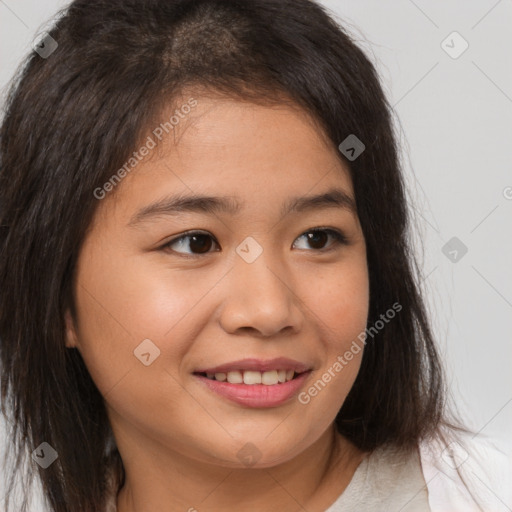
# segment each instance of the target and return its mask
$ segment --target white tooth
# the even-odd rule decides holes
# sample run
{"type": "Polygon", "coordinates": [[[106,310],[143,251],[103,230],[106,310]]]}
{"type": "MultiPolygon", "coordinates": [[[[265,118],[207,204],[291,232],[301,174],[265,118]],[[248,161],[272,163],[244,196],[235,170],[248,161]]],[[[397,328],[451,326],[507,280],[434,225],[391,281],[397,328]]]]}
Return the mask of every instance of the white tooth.
{"type": "Polygon", "coordinates": [[[226,373],[215,373],[215,379],[218,381],[225,381],[226,379],[226,373]]]}
{"type": "Polygon", "coordinates": [[[257,371],[244,371],[243,378],[244,385],[245,384],[251,385],[256,384],[261,384],[261,373],[257,371]]]}
{"type": "Polygon", "coordinates": [[[241,372],[239,371],[231,371],[227,373],[227,381],[232,384],[241,384],[243,381],[243,377],[241,372]]]}
{"type": "Polygon", "coordinates": [[[276,373],[278,373],[278,380],[280,383],[284,383],[286,380],[286,370],[280,370],[276,373]]]}
{"type": "Polygon", "coordinates": [[[294,375],[294,370],[290,370],[286,371],[286,380],[288,381],[292,380],[292,379],[294,375]]]}
{"type": "Polygon", "coordinates": [[[262,384],[269,385],[274,385],[278,383],[278,373],[275,369],[274,371],[267,371],[262,373],[261,380],[262,384]]]}
{"type": "Polygon", "coordinates": [[[212,373],[207,372],[206,374],[207,378],[212,379],[213,379],[215,375],[216,374],[212,373]]]}

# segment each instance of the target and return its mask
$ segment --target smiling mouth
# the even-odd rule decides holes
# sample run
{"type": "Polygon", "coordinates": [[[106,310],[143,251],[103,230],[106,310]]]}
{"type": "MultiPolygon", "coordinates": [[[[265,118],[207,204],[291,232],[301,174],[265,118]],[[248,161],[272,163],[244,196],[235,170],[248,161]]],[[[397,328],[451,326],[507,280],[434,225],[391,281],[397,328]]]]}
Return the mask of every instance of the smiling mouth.
{"type": "Polygon", "coordinates": [[[236,370],[234,371],[213,373],[205,372],[195,372],[194,375],[204,377],[208,379],[231,384],[248,385],[256,385],[260,384],[269,386],[276,385],[281,385],[294,379],[306,372],[296,372],[293,370],[275,370],[262,372],[249,370],[236,370]]]}
{"type": "Polygon", "coordinates": [[[311,368],[305,371],[297,372],[293,369],[283,370],[267,370],[262,372],[253,370],[235,370],[224,372],[194,372],[193,375],[211,392],[243,407],[256,408],[270,408],[282,406],[290,402],[309,378],[312,372],[311,368]]]}

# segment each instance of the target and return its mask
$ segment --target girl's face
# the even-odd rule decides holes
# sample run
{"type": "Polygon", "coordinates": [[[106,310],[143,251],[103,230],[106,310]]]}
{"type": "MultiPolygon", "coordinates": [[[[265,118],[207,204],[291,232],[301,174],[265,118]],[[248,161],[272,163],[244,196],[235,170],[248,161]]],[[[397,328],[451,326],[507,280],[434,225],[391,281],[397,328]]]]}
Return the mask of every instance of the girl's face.
{"type": "Polygon", "coordinates": [[[230,467],[268,467],[288,460],[307,449],[327,432],[352,386],[359,369],[362,351],[349,350],[365,328],[370,300],[365,241],[354,206],[354,194],[349,173],[336,152],[305,114],[293,109],[264,107],[235,101],[197,97],[197,105],[168,132],[149,135],[157,147],[137,153],[137,166],[101,201],[78,261],[76,292],[77,320],[74,324],[68,314],[67,347],[77,347],[104,399],[117,442],[159,457],[167,453],[230,467]],[[231,364],[230,383],[216,382],[196,373],[231,364]],[[295,365],[304,374],[288,383],[272,384],[295,365]],[[235,381],[261,378],[257,369],[266,370],[262,379],[270,384],[243,384],[235,381]],[[336,239],[336,231],[346,237],[346,244],[336,239]],[[349,361],[344,356],[348,350],[353,354],[349,361]],[[179,200],[193,199],[177,206],[179,200]]]}

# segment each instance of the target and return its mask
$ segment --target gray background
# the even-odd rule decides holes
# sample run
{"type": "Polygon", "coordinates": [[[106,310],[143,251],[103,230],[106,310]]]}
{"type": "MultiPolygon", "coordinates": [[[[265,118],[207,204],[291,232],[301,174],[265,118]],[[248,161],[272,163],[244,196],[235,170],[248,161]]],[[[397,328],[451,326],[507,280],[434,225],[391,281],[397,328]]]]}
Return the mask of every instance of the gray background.
{"type": "MultiPolygon", "coordinates": [[[[470,428],[491,436],[510,450],[512,443],[505,438],[512,425],[512,167],[510,158],[512,141],[512,31],[512,0],[465,1],[360,0],[356,1],[324,0],[322,4],[335,13],[377,66],[390,101],[396,111],[403,149],[402,157],[417,225],[416,241],[435,333],[448,370],[450,389],[470,428]],[[470,46],[459,57],[453,58],[443,49],[442,42],[456,30],[470,46]],[[455,236],[468,250],[464,256],[457,246],[442,247],[455,236]]],[[[22,58],[55,12],[68,2],[54,0],[0,0],[0,86],[2,92],[22,58]]],[[[443,46],[453,54],[462,48],[460,39],[449,37],[443,46]]],[[[0,423],[0,439],[5,436],[0,423]]]]}

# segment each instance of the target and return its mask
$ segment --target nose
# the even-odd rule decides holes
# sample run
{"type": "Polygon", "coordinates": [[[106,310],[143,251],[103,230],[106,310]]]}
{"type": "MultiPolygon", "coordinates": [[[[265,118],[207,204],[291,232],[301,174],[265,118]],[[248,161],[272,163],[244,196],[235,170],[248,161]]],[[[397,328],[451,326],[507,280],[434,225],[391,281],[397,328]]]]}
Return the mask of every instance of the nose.
{"type": "Polygon", "coordinates": [[[287,331],[287,334],[300,331],[302,324],[302,316],[299,299],[293,289],[293,279],[276,265],[268,266],[263,253],[256,261],[249,263],[240,258],[235,258],[234,268],[229,272],[224,303],[220,317],[221,326],[227,332],[233,334],[239,331],[250,331],[257,336],[268,337],[287,331]]]}

